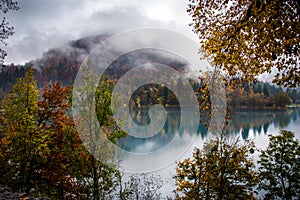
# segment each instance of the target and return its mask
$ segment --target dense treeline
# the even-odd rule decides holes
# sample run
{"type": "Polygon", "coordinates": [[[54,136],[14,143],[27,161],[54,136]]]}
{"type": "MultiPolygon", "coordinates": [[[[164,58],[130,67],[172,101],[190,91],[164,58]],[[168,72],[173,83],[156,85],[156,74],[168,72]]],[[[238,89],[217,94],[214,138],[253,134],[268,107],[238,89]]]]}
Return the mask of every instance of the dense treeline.
{"type": "MultiPolygon", "coordinates": [[[[287,88],[287,89],[273,85],[272,85],[267,82],[259,82],[254,84],[244,84],[241,86],[231,85],[227,86],[227,105],[234,110],[237,109],[271,109],[284,108],[288,105],[293,104],[300,104],[300,90],[287,88]]],[[[176,97],[173,92],[169,90],[168,85],[163,87],[159,85],[152,84],[147,86],[142,86],[138,91],[133,94],[132,99],[135,99],[135,102],[138,107],[148,107],[154,103],[160,103],[167,107],[178,107],[179,105],[178,101],[176,97]]],[[[190,80],[190,82],[201,105],[204,103],[200,100],[207,94],[209,100],[209,89],[205,83],[200,81],[190,80]]],[[[180,85],[180,80],[175,80],[169,83],[171,87],[180,89],[182,85],[180,85]]]]}
{"type": "Polygon", "coordinates": [[[285,107],[290,104],[295,104],[300,103],[300,91],[294,88],[292,89],[288,88],[284,90],[283,88],[270,84],[266,82],[260,82],[253,84],[243,84],[241,87],[237,88],[228,87],[227,95],[228,99],[227,100],[228,104],[234,108],[242,109],[243,108],[256,108],[260,109],[271,108],[281,108],[285,107]]]}
{"type": "MultiPolygon", "coordinates": [[[[64,86],[71,86],[75,79],[78,71],[83,61],[92,49],[96,45],[108,35],[98,35],[98,36],[83,38],[72,42],[64,47],[51,49],[43,54],[42,58],[31,61],[23,65],[17,65],[13,64],[0,66],[0,100],[8,93],[19,77],[23,77],[28,69],[35,68],[34,76],[37,82],[37,87],[42,89],[47,83],[59,81],[64,86]]],[[[177,70],[182,71],[185,64],[182,60],[174,59],[171,54],[167,57],[163,53],[152,50],[141,50],[139,51],[134,51],[121,56],[108,67],[104,74],[108,76],[112,79],[118,79],[128,71],[134,67],[148,63],[160,63],[171,67],[177,70]]],[[[135,79],[139,79],[138,75],[135,79]]],[[[103,65],[98,67],[104,67],[103,65]]]]}
{"type": "Polygon", "coordinates": [[[63,86],[68,86],[72,85],[76,76],[78,70],[82,61],[75,59],[79,54],[79,52],[74,52],[75,55],[69,55],[65,52],[59,49],[55,50],[50,50],[43,56],[48,59],[43,59],[27,63],[24,65],[17,65],[11,64],[0,68],[0,99],[2,99],[12,88],[18,78],[23,77],[28,70],[32,67],[39,69],[34,72],[35,81],[37,81],[37,88],[43,88],[47,83],[59,81],[63,86]]]}

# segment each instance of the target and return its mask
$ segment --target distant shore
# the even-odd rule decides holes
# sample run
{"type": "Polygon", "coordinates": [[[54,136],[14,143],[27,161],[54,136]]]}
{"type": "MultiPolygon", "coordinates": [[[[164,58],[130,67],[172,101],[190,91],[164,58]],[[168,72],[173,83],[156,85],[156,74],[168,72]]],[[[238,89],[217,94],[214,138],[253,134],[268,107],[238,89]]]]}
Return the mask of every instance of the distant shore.
{"type": "Polygon", "coordinates": [[[241,106],[235,107],[229,106],[229,110],[230,109],[234,111],[282,111],[295,108],[300,108],[300,104],[295,105],[294,103],[293,105],[289,105],[285,107],[257,107],[241,106]]]}

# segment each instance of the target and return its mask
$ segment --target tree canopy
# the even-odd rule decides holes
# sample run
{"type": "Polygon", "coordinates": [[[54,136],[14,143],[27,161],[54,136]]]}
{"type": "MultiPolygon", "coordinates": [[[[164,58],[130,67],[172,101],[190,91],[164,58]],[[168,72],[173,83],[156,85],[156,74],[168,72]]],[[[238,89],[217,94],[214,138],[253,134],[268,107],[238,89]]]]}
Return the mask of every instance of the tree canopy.
{"type": "Polygon", "coordinates": [[[69,109],[68,98],[69,88],[64,88],[58,83],[50,84],[45,87],[41,98],[39,98],[39,92],[37,88],[33,69],[29,69],[24,78],[19,78],[11,91],[3,100],[3,114],[0,118],[0,156],[0,169],[1,167],[0,183],[10,186],[15,191],[33,193],[38,190],[39,195],[46,195],[54,197],[64,196],[62,191],[71,192],[76,189],[76,184],[73,178],[77,175],[75,171],[81,174],[80,165],[87,156],[87,155],[75,130],[72,119],[66,114],[69,109]]]}
{"type": "MultiPolygon", "coordinates": [[[[39,138],[44,138],[39,135],[34,133],[38,132],[36,125],[38,110],[38,91],[36,88],[36,82],[33,77],[33,70],[29,70],[25,77],[18,79],[17,83],[13,87],[13,89],[10,94],[6,96],[3,102],[4,114],[5,117],[2,124],[1,132],[3,131],[6,137],[2,138],[1,143],[5,145],[5,150],[2,150],[3,154],[7,156],[7,161],[11,166],[8,168],[14,168],[13,173],[17,174],[15,178],[15,187],[20,191],[29,191],[31,186],[30,181],[34,175],[33,163],[37,163],[41,158],[41,152],[44,148],[39,138]]],[[[3,170],[5,175],[11,175],[5,170],[3,170]]],[[[2,183],[2,175],[0,179],[2,183]]]]}
{"type": "Polygon", "coordinates": [[[300,86],[300,81],[299,77],[300,71],[299,64],[300,60],[300,4],[298,0],[208,0],[204,1],[200,0],[189,0],[187,12],[191,15],[193,31],[198,35],[201,47],[205,56],[216,66],[225,71],[229,76],[237,78],[244,81],[253,81],[255,77],[265,72],[271,73],[274,67],[277,71],[273,81],[275,83],[286,86],[295,87],[300,86]]]}
{"type": "Polygon", "coordinates": [[[300,191],[300,159],[299,161],[300,150],[299,141],[295,137],[294,133],[286,130],[281,130],[279,135],[275,136],[269,135],[270,142],[266,150],[262,151],[258,162],[260,165],[260,174],[261,180],[259,184],[260,189],[266,190],[266,193],[264,199],[284,199],[288,200],[293,199],[298,199],[300,191]]]}
{"type": "Polygon", "coordinates": [[[248,143],[244,145],[238,145],[237,143],[231,144],[226,137],[222,136],[210,141],[211,142],[205,144],[202,150],[195,148],[193,154],[193,158],[188,158],[177,164],[175,179],[176,188],[174,191],[177,199],[216,199],[220,200],[225,199],[253,199],[254,195],[253,186],[255,186],[257,179],[257,175],[254,169],[254,163],[250,156],[254,152],[254,147],[253,143],[248,143]]]}

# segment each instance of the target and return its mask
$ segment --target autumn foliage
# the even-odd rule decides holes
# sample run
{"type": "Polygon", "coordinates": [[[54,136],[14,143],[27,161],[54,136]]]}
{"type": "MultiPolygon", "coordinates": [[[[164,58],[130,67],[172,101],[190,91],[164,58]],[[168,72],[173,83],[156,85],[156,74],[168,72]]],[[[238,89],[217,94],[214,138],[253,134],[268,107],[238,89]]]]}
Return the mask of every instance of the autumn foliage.
{"type": "Polygon", "coordinates": [[[228,75],[244,81],[251,81],[257,76],[263,73],[271,73],[274,67],[276,74],[272,82],[285,86],[296,87],[300,85],[299,76],[300,72],[299,68],[300,42],[300,14],[299,1],[295,0],[228,0],[209,0],[205,1],[199,0],[189,0],[187,12],[191,15],[192,21],[191,25],[194,32],[198,35],[200,45],[205,55],[213,64],[223,70],[228,75]]]}
{"type": "MultiPolygon", "coordinates": [[[[87,181],[91,170],[90,166],[95,165],[97,170],[102,172],[95,178],[110,181],[112,176],[117,176],[117,171],[113,166],[103,163],[99,163],[84,147],[76,131],[73,120],[70,116],[69,103],[70,87],[63,87],[58,83],[46,85],[40,98],[39,93],[36,87],[36,82],[33,77],[34,70],[30,69],[23,78],[18,79],[11,92],[3,101],[4,112],[0,118],[1,129],[0,148],[1,146],[0,161],[1,170],[0,177],[0,183],[10,186],[15,191],[24,192],[36,196],[46,196],[57,199],[92,198],[89,182],[87,181]]],[[[106,181],[99,181],[97,196],[103,198],[100,194],[102,187],[111,192],[104,183],[106,181]]]]}
{"type": "Polygon", "coordinates": [[[244,145],[232,144],[224,137],[219,137],[210,141],[204,145],[203,149],[194,148],[193,158],[188,158],[177,164],[175,179],[176,188],[174,191],[176,195],[176,199],[225,199],[254,199],[255,192],[252,187],[256,185],[257,177],[257,173],[254,168],[254,163],[250,156],[254,151],[254,146],[252,142],[244,145]]]}

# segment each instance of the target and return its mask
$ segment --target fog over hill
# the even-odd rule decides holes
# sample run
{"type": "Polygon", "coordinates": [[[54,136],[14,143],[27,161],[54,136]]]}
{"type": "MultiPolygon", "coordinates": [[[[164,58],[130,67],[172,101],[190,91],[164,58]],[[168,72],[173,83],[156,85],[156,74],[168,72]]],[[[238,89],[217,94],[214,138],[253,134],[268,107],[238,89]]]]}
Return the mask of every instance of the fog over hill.
{"type": "MultiPolygon", "coordinates": [[[[47,83],[59,81],[65,86],[72,85],[79,69],[83,61],[94,48],[104,40],[111,35],[105,34],[100,34],[98,35],[85,37],[77,40],[71,41],[60,47],[50,49],[42,55],[42,57],[28,62],[23,65],[14,65],[16,64],[5,65],[0,68],[0,100],[9,91],[18,78],[24,76],[29,67],[36,69],[35,76],[39,88],[43,88],[47,83]]],[[[115,60],[107,70],[106,75],[112,75],[116,77],[119,77],[134,66],[146,63],[159,63],[167,65],[177,70],[184,71],[187,65],[185,61],[174,56],[167,52],[156,50],[146,49],[130,52],[125,55],[120,56],[117,60],[115,60]]],[[[193,74],[188,71],[186,72],[193,74]]]]}

